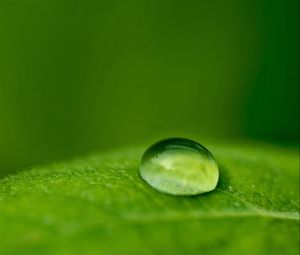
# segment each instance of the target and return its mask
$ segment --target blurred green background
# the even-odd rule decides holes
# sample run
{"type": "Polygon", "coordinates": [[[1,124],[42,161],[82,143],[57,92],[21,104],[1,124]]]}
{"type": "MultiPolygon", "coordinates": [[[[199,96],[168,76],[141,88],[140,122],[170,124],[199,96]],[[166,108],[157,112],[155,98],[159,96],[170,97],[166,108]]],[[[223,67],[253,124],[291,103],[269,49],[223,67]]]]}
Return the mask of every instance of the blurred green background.
{"type": "Polygon", "coordinates": [[[241,139],[260,140],[274,143],[297,144],[299,137],[299,73],[299,5],[298,0],[231,0],[227,1],[171,0],[43,0],[1,0],[0,8],[0,174],[32,165],[71,157],[92,151],[139,143],[153,137],[184,136],[199,135],[206,139],[241,139]]]}

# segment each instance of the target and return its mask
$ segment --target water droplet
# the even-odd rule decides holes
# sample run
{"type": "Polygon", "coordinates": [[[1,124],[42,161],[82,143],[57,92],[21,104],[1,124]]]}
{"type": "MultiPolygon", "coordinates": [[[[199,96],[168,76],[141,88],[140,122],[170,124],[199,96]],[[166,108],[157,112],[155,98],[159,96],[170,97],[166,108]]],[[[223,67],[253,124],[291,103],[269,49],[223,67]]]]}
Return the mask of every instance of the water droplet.
{"type": "Polygon", "coordinates": [[[214,190],[217,184],[219,176],[219,173],[217,164],[210,152],[203,146],[191,140],[180,138],[170,138],[158,142],[151,146],[143,155],[140,166],[140,174],[143,179],[154,188],[162,192],[174,195],[193,195],[208,192],[214,190]]]}

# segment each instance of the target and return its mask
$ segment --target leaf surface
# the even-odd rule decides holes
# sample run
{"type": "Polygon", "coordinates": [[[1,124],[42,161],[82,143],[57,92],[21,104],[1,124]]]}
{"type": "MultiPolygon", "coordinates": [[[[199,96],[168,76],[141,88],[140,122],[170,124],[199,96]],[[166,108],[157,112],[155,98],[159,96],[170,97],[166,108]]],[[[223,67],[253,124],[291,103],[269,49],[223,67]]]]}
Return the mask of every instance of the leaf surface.
{"type": "Polygon", "coordinates": [[[71,161],[36,168],[0,179],[0,254],[122,254],[272,254],[298,254],[299,230],[299,171],[298,152],[259,144],[249,144],[231,145],[208,145],[220,166],[220,180],[215,191],[202,195],[187,197],[165,195],[156,191],[141,179],[138,173],[139,160],[145,147],[132,148],[108,153],[102,153],[71,161]]]}

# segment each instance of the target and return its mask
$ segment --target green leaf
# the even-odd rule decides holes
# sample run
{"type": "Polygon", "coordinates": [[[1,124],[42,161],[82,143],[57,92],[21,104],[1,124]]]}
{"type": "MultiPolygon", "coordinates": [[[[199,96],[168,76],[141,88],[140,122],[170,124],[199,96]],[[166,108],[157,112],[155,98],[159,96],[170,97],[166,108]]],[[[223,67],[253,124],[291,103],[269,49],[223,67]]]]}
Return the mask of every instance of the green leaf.
{"type": "Polygon", "coordinates": [[[299,228],[299,177],[298,152],[259,144],[222,145],[207,145],[220,165],[220,179],[216,190],[207,194],[189,197],[171,196],[157,192],[141,179],[138,173],[139,160],[145,148],[134,148],[103,154],[95,155],[69,162],[40,167],[2,178],[0,184],[0,254],[56,254],[203,254],[207,255],[214,254],[298,254],[299,228]]]}

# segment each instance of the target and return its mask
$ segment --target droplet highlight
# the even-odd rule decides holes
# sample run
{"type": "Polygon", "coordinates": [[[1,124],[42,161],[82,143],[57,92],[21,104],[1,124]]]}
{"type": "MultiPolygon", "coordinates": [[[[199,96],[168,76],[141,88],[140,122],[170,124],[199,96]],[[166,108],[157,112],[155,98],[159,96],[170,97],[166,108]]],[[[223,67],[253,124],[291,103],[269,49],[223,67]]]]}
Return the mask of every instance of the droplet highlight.
{"type": "Polygon", "coordinates": [[[173,195],[194,195],[208,192],[214,190],[217,184],[219,177],[219,173],[218,166],[213,156],[205,147],[194,141],[183,138],[170,138],[157,142],[144,152],[140,165],[140,175],[148,184],[159,191],[173,195]]]}

